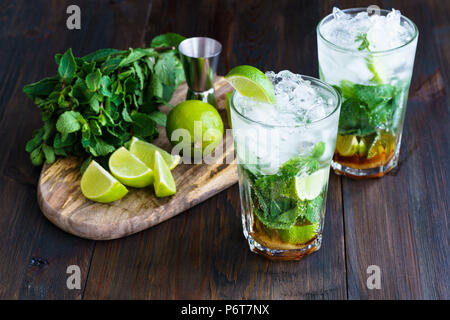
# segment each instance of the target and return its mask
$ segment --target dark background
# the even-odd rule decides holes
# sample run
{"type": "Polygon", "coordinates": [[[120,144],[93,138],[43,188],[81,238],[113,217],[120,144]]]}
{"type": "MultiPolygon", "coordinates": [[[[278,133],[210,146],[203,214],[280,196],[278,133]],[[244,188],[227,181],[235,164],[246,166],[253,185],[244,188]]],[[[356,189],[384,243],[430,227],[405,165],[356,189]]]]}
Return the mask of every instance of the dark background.
{"type": "Polygon", "coordinates": [[[0,8],[0,299],[348,299],[450,299],[449,200],[449,97],[448,78],[450,51],[449,0],[323,1],[179,0],[138,1],[87,0],[83,1],[1,0],[0,8]],[[335,5],[341,8],[364,7],[371,4],[398,9],[417,24],[420,34],[398,169],[380,180],[356,181],[331,174],[323,244],[321,250],[299,262],[271,262],[249,252],[240,221],[240,205],[237,185],[160,225],[121,240],[99,242],[81,239],[61,231],[45,219],[36,202],[36,187],[40,169],[32,166],[24,147],[32,132],[41,125],[39,110],[21,91],[24,85],[57,73],[53,55],[72,47],[75,55],[80,56],[103,47],[128,48],[148,45],[154,36],[171,31],[188,36],[211,36],[224,44],[218,73],[223,75],[235,65],[250,64],[264,70],[289,70],[318,77],[315,26],[335,5]],[[80,5],[82,15],[81,30],[70,31],[66,27],[66,8],[72,4],[80,5]],[[66,268],[73,264],[81,266],[82,290],[68,290],[66,268]],[[368,290],[366,284],[368,265],[381,266],[381,290],[368,290]]]}

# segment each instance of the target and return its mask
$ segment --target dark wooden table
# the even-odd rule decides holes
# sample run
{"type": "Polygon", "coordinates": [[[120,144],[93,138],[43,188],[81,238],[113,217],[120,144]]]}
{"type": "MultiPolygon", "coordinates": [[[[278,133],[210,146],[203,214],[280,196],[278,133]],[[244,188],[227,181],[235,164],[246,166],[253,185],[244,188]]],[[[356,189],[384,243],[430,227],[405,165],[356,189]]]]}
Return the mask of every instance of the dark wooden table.
{"type": "Polygon", "coordinates": [[[449,167],[449,121],[450,1],[389,0],[383,1],[312,1],[188,0],[132,1],[88,0],[82,1],[2,0],[0,6],[0,212],[0,299],[337,299],[450,299],[449,196],[450,178],[449,167]],[[233,65],[248,64],[267,70],[288,70],[318,76],[315,26],[335,5],[342,8],[367,6],[371,4],[399,9],[419,26],[420,34],[398,170],[380,180],[356,181],[331,174],[324,237],[321,250],[299,262],[271,262],[250,252],[242,233],[238,189],[236,185],[186,212],[153,228],[121,240],[98,242],[81,239],[61,231],[43,217],[36,201],[36,186],[40,169],[32,166],[24,147],[33,130],[41,125],[38,108],[21,92],[24,85],[56,73],[53,55],[70,47],[79,56],[103,47],[127,48],[148,45],[153,36],[170,31],[189,36],[208,36],[218,39],[224,46],[218,73],[225,74],[233,65]],[[70,31],[66,27],[66,8],[71,4],[79,5],[82,13],[81,30],[70,31]],[[78,265],[81,270],[81,290],[66,288],[68,265],[78,265]],[[369,265],[378,265],[381,271],[381,289],[369,290],[366,284],[369,265]]]}

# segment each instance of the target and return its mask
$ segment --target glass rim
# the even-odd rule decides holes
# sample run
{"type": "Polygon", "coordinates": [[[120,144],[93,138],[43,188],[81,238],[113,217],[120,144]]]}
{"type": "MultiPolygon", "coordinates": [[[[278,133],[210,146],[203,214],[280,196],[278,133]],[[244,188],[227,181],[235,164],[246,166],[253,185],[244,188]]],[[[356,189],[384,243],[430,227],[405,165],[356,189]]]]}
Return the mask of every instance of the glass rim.
{"type": "Polygon", "coordinates": [[[257,124],[265,127],[274,128],[294,128],[305,127],[305,128],[317,125],[334,115],[341,106],[342,102],[342,98],[340,93],[334,87],[319,79],[310,76],[300,75],[303,79],[309,81],[313,82],[317,85],[321,86],[330,92],[335,96],[335,106],[333,110],[324,117],[317,120],[312,121],[312,122],[293,125],[277,125],[269,124],[259,121],[254,120],[244,115],[235,107],[234,100],[235,95],[237,90],[234,90],[230,98],[230,106],[237,115],[241,118],[249,122],[257,124]]]}
{"type": "MultiPolygon", "coordinates": [[[[415,41],[419,35],[419,31],[416,25],[412,20],[402,14],[400,18],[405,20],[409,24],[413,27],[413,31],[414,33],[411,39],[399,46],[386,50],[370,51],[370,54],[376,54],[374,55],[390,53],[394,51],[398,50],[409,45],[415,41]]],[[[328,45],[338,50],[346,52],[361,53],[361,51],[357,49],[348,49],[350,48],[340,46],[325,38],[321,31],[321,27],[326,19],[333,15],[333,13],[328,14],[328,15],[321,19],[316,28],[317,35],[328,45]]],[[[348,8],[341,11],[346,12],[358,12],[367,11],[367,8],[348,8]]],[[[385,9],[380,9],[380,12],[388,13],[393,11],[385,9]]]]}

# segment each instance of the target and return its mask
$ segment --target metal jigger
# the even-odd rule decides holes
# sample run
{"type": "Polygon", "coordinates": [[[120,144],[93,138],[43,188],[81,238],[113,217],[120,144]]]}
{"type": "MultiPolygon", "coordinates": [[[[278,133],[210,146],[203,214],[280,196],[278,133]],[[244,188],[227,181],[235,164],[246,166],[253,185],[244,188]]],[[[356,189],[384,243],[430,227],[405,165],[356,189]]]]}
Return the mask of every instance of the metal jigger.
{"type": "Polygon", "coordinates": [[[209,103],[217,108],[217,103],[215,98],[213,85],[220,53],[222,49],[222,45],[217,41],[213,39],[205,37],[194,37],[186,39],[179,44],[178,49],[180,53],[187,84],[188,84],[187,100],[200,100],[209,103]]]}

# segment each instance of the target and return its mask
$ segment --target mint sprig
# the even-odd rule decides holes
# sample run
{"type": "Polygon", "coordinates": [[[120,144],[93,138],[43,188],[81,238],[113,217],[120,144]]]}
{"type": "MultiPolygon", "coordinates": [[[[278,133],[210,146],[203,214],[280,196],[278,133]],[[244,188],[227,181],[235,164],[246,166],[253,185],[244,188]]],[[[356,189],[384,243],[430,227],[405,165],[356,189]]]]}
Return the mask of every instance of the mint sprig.
{"type": "Polygon", "coordinates": [[[24,87],[23,91],[41,110],[43,127],[35,131],[32,138],[26,145],[26,151],[30,153],[31,160],[34,165],[41,165],[45,159],[49,163],[53,163],[57,156],[66,156],[70,154],[90,158],[104,157],[126,143],[133,135],[148,141],[154,140],[158,135],[157,125],[165,126],[166,115],[158,110],[160,104],[168,105],[175,90],[184,80],[184,73],[178,55],[177,46],[185,38],[176,34],[170,33],[155,37],[150,48],[138,48],[126,50],[102,49],[80,58],[74,56],[70,48],[63,54],[56,54],[57,75],[42,80],[24,87]]]}
{"type": "Polygon", "coordinates": [[[313,223],[320,221],[320,211],[322,203],[322,197],[320,196],[310,201],[302,201],[294,194],[295,182],[295,177],[304,174],[311,174],[319,169],[319,160],[325,150],[325,143],[321,141],[316,144],[308,156],[295,156],[290,159],[281,166],[277,174],[257,177],[247,171],[246,173],[251,182],[251,195],[255,214],[258,218],[266,227],[274,229],[290,229],[295,223],[304,218],[313,223]]]}

